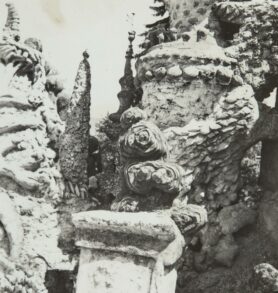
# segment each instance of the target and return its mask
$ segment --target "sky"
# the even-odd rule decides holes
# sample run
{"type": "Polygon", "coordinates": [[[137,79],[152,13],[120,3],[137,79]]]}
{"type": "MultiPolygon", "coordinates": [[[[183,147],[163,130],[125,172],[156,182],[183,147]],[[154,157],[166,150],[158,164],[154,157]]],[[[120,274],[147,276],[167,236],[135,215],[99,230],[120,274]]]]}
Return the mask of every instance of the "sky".
{"type": "MultiPolygon", "coordinates": [[[[120,89],[118,81],[123,74],[125,58],[124,58],[128,43],[127,36],[129,30],[133,29],[138,33],[144,32],[144,25],[153,21],[152,11],[148,7],[153,4],[153,0],[13,0],[19,13],[21,20],[21,30],[23,38],[32,37],[37,37],[42,41],[46,58],[54,65],[65,79],[66,86],[71,92],[79,63],[82,59],[82,53],[86,48],[90,55],[90,61],[92,73],[92,90],[91,115],[93,119],[98,119],[109,113],[115,112],[118,108],[118,103],[117,94],[120,89]],[[132,21],[131,13],[135,13],[132,21]]],[[[6,9],[4,4],[5,0],[0,0],[0,24],[2,28],[6,19],[6,9]]],[[[135,47],[140,41],[138,36],[135,41],[135,47]]]]}

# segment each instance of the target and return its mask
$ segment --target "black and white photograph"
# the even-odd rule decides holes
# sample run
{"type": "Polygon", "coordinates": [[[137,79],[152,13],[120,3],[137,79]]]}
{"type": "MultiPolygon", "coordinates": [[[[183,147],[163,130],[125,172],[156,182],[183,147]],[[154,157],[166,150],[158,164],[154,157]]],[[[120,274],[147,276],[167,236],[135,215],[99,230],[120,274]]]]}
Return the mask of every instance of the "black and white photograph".
{"type": "Polygon", "coordinates": [[[0,293],[278,293],[278,0],[0,0],[0,293]]]}

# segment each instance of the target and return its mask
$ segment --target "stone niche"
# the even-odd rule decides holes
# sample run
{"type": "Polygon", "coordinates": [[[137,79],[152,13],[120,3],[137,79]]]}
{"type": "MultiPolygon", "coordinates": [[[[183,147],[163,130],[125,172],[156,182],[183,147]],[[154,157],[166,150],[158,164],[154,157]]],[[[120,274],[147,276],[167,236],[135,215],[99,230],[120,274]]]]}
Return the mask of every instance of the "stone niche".
{"type": "Polygon", "coordinates": [[[146,293],[175,293],[177,274],[174,265],[182,253],[183,243],[175,240],[182,235],[177,235],[177,228],[175,224],[168,215],[162,214],[141,212],[135,213],[122,213],[107,211],[92,211],[88,212],[84,212],[73,215],[73,222],[77,230],[76,235],[76,245],[81,249],[76,288],[76,293],[87,293],[91,292],[98,293],[125,293],[129,292],[146,293]]]}

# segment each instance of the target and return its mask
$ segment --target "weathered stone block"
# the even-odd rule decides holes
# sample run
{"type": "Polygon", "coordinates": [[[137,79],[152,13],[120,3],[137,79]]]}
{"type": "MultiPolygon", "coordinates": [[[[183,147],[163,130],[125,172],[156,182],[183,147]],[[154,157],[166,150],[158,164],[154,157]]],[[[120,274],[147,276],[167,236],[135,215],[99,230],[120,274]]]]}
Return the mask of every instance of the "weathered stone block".
{"type": "Polygon", "coordinates": [[[177,275],[175,269],[172,267],[181,255],[184,241],[177,227],[168,215],[164,214],[148,213],[143,212],[137,213],[122,213],[106,211],[94,211],[92,212],[85,212],[73,215],[73,222],[77,229],[77,238],[76,245],[81,248],[81,252],[79,264],[79,270],[77,280],[77,293],[87,293],[92,292],[101,293],[105,292],[110,293],[123,293],[130,292],[147,293],[151,292],[164,293],[168,293],[175,292],[176,279],[177,275]]]}

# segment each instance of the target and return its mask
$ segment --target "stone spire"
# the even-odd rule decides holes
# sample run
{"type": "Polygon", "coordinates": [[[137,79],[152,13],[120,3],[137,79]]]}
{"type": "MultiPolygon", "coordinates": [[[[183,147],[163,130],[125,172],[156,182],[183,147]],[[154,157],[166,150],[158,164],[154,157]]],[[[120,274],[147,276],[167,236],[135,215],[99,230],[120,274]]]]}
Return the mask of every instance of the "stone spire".
{"type": "Polygon", "coordinates": [[[88,186],[88,179],[87,168],[89,152],[90,115],[90,106],[91,74],[90,65],[88,61],[89,54],[85,51],[82,56],[84,57],[79,66],[75,82],[74,90],[70,100],[67,116],[65,131],[61,138],[60,145],[60,162],[62,171],[65,181],[66,188],[65,192],[65,196],[75,195],[77,196],[86,197],[88,186]]]}
{"type": "Polygon", "coordinates": [[[8,37],[8,36],[13,38],[17,41],[19,40],[20,36],[20,32],[19,28],[20,24],[20,20],[19,15],[13,3],[9,2],[7,2],[6,5],[8,9],[8,13],[6,22],[4,30],[4,34],[8,37]]]}
{"type": "Polygon", "coordinates": [[[121,90],[118,94],[119,103],[120,103],[118,111],[109,115],[109,119],[115,122],[119,122],[120,120],[121,114],[131,106],[133,105],[136,99],[136,89],[134,83],[134,79],[131,65],[131,61],[133,57],[133,47],[132,42],[134,41],[135,37],[135,32],[131,31],[128,38],[129,40],[129,44],[128,49],[125,56],[126,60],[124,72],[124,76],[119,80],[119,82],[121,86],[121,90]]]}

